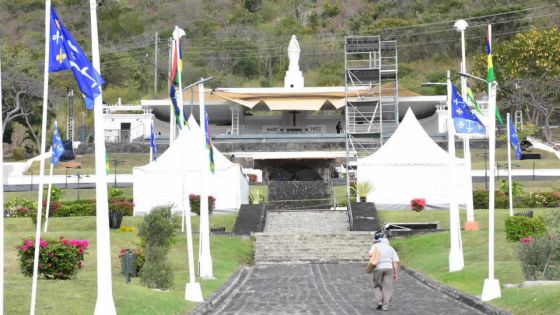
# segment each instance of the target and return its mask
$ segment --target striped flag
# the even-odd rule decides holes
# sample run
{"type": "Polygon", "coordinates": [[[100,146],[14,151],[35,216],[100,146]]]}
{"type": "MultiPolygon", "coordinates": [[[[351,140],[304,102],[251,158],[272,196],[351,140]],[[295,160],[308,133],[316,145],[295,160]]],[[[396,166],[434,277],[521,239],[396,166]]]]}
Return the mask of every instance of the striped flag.
{"type": "Polygon", "coordinates": [[[205,121],[204,121],[206,133],[205,138],[206,136],[206,144],[207,148],[209,151],[209,157],[210,169],[213,174],[215,170],[215,167],[213,155],[213,145],[212,140],[210,136],[210,133],[208,125],[208,114],[206,110],[205,115],[205,121]]]}
{"type": "MultiPolygon", "coordinates": [[[[176,123],[180,130],[182,127],[180,113],[180,107],[178,107],[183,105],[177,103],[176,93],[176,89],[175,85],[179,83],[179,77],[181,76],[182,68],[182,55],[180,45],[180,39],[172,42],[172,63],[170,77],[170,96],[174,112],[176,123]]],[[[183,93],[180,90],[179,93],[183,93]]]]}
{"type": "Polygon", "coordinates": [[[479,114],[484,115],[482,112],[480,107],[476,101],[475,96],[473,92],[470,87],[470,85],[471,84],[467,83],[467,90],[466,88],[467,96],[467,101],[471,103],[471,104],[479,114]]]}
{"type": "MultiPolygon", "coordinates": [[[[492,59],[491,28],[491,24],[489,24],[488,27],[487,37],[486,38],[487,50],[488,66],[487,79],[486,77],[487,82],[491,83],[496,81],[492,59]]],[[[496,117],[499,122],[502,126],[504,126],[504,122],[499,110],[497,106],[496,107],[496,117]]]]}
{"type": "Polygon", "coordinates": [[[108,153],[106,151],[105,156],[106,171],[106,175],[109,175],[110,173],[110,162],[108,153]]]}

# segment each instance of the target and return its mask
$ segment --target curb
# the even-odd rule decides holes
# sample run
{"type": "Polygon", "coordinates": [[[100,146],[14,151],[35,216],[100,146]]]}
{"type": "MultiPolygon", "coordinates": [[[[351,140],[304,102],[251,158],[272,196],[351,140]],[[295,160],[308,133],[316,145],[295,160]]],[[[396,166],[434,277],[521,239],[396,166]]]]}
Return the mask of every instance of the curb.
{"type": "Polygon", "coordinates": [[[457,300],[473,308],[486,314],[493,315],[511,315],[511,313],[505,310],[496,307],[484,302],[479,298],[470,294],[460,291],[450,287],[428,278],[417,272],[402,265],[401,264],[401,269],[411,276],[427,286],[432,288],[445,294],[452,298],[457,300]]]}
{"type": "Polygon", "coordinates": [[[229,280],[210,296],[206,302],[202,303],[195,309],[188,314],[195,315],[202,315],[206,314],[213,309],[213,307],[222,302],[230,296],[239,282],[243,282],[247,276],[251,268],[246,266],[239,269],[236,273],[231,276],[229,280]]]}

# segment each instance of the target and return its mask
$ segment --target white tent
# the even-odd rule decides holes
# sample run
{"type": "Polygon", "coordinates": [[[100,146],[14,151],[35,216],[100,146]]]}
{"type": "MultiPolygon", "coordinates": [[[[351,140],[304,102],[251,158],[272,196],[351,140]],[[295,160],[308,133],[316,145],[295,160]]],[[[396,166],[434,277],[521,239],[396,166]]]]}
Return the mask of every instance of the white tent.
{"type": "MultiPolygon", "coordinates": [[[[189,118],[189,127],[184,127],[179,136],[168,150],[158,157],[157,161],[133,169],[133,181],[134,215],[142,215],[148,213],[154,207],[162,205],[173,205],[173,210],[180,210],[188,200],[188,194],[200,194],[201,180],[200,182],[201,167],[209,167],[208,156],[208,151],[203,148],[203,132],[193,117],[189,118]]],[[[248,204],[248,194],[249,188],[247,178],[242,172],[239,164],[234,164],[226,158],[214,147],[214,153],[215,173],[208,175],[206,182],[208,194],[216,198],[215,210],[238,210],[241,204],[248,204]]]]}
{"type": "MultiPolygon", "coordinates": [[[[449,154],[434,142],[422,127],[410,109],[390,139],[376,152],[369,156],[358,160],[357,178],[359,182],[368,181],[374,185],[374,190],[367,196],[367,200],[376,203],[379,208],[407,208],[411,200],[415,198],[425,198],[429,207],[448,207],[450,200],[450,161],[449,154]]],[[[459,204],[466,204],[468,193],[466,184],[468,179],[466,166],[463,160],[458,158],[456,162],[455,177],[455,186],[459,204]]]]}

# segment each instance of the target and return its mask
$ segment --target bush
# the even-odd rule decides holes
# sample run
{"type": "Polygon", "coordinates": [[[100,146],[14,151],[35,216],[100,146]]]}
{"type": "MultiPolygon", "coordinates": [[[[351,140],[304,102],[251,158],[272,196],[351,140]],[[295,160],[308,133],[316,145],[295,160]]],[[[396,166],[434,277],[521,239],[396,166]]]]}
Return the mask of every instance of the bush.
{"type": "Polygon", "coordinates": [[[17,147],[13,149],[13,151],[12,156],[15,161],[20,161],[25,159],[25,148],[21,147],[17,147]]]}
{"type": "Polygon", "coordinates": [[[56,217],[62,217],[83,216],[96,216],[96,201],[92,199],[90,200],[68,201],[64,202],[54,215],[56,217]]]}
{"type": "MultiPolygon", "coordinates": [[[[39,263],[39,275],[47,279],[59,279],[64,280],[73,278],[79,270],[83,267],[84,255],[89,245],[88,240],[67,240],[62,237],[56,241],[52,241],[40,240],[39,263]]],[[[18,246],[18,255],[20,262],[20,271],[26,276],[31,277],[33,274],[33,268],[35,244],[32,240],[25,240],[22,246],[18,246]]]]}
{"type": "Polygon", "coordinates": [[[537,207],[541,208],[546,207],[560,207],[560,192],[534,192],[536,193],[531,193],[524,197],[523,201],[526,207],[537,207]]]}
{"type": "Polygon", "coordinates": [[[506,239],[510,241],[518,241],[523,238],[530,237],[536,238],[542,236],[547,232],[547,228],[541,217],[536,218],[532,218],[521,216],[513,216],[507,218],[505,222],[506,239]]]}
{"type": "MultiPolygon", "coordinates": [[[[49,206],[49,217],[51,217],[55,216],[55,213],[61,208],[62,204],[60,201],[56,200],[51,200],[49,206]]],[[[43,209],[46,209],[47,205],[47,200],[43,200],[43,209]]]]}
{"type": "Polygon", "coordinates": [[[22,198],[16,197],[8,201],[4,202],[4,217],[30,217],[32,214],[37,212],[37,206],[35,202],[22,198]]]}
{"type": "Polygon", "coordinates": [[[560,211],[556,209],[555,209],[548,213],[546,214],[542,217],[547,227],[548,233],[551,235],[560,236],[560,211]]]}
{"type": "Polygon", "coordinates": [[[149,214],[145,216],[143,221],[139,228],[139,235],[144,245],[145,255],[145,261],[142,267],[142,276],[141,280],[142,284],[150,288],[167,289],[173,287],[173,271],[168,262],[167,257],[170,246],[174,243],[174,232],[170,207],[158,207],[153,209],[149,214]]]}
{"type": "MultiPolygon", "coordinates": [[[[200,215],[200,195],[190,194],[189,197],[191,211],[197,214],[198,215],[200,215]]],[[[215,203],[216,199],[212,196],[208,196],[209,215],[211,215],[213,210],[215,209],[215,203]]]]}
{"type": "Polygon", "coordinates": [[[134,205],[132,201],[132,199],[120,198],[114,198],[109,200],[109,211],[114,212],[119,212],[126,216],[132,216],[133,214],[133,209],[134,205]]]}
{"type": "Polygon", "coordinates": [[[518,255],[522,265],[522,268],[525,280],[560,280],[560,248],[559,246],[560,240],[557,235],[556,237],[548,236],[549,237],[531,238],[522,238],[518,248],[518,255]]]}
{"type": "MultiPolygon", "coordinates": [[[[486,190],[477,190],[473,192],[473,209],[489,209],[489,192],[486,190]]],[[[509,208],[509,199],[508,194],[504,194],[504,193],[500,191],[495,191],[495,200],[494,205],[496,209],[505,209],[509,208]]]]}
{"type": "Polygon", "coordinates": [[[123,198],[124,192],[124,191],[115,187],[111,187],[110,189],[109,187],[108,193],[109,199],[116,198],[123,198]]]}

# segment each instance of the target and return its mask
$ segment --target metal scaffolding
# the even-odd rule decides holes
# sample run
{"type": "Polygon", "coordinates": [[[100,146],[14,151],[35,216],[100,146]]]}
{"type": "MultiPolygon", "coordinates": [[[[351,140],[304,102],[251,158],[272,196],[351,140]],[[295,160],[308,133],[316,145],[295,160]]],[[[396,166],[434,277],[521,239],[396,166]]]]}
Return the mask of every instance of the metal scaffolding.
{"type": "Polygon", "coordinates": [[[346,135],[347,145],[351,155],[355,157],[372,153],[383,144],[383,133],[384,125],[390,129],[394,129],[398,123],[398,68],[397,45],[395,40],[382,41],[379,36],[346,36],[345,41],[345,101],[346,135]]]}

